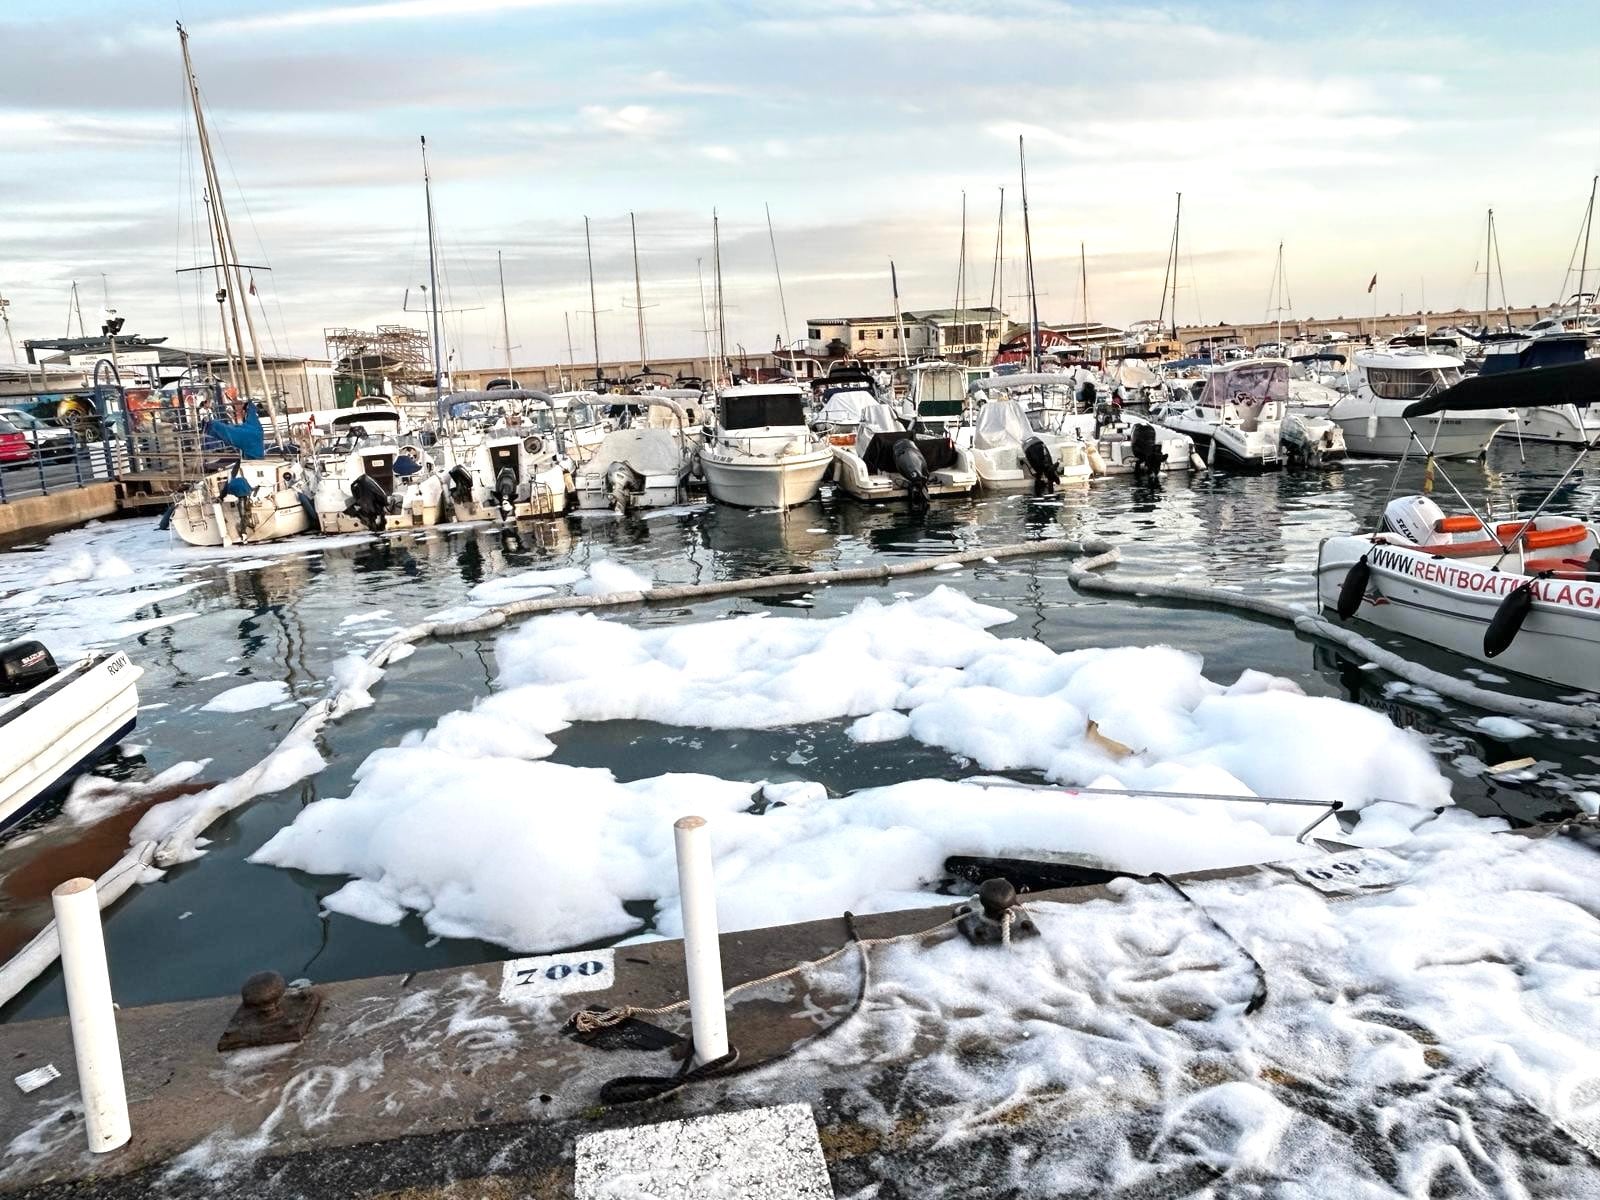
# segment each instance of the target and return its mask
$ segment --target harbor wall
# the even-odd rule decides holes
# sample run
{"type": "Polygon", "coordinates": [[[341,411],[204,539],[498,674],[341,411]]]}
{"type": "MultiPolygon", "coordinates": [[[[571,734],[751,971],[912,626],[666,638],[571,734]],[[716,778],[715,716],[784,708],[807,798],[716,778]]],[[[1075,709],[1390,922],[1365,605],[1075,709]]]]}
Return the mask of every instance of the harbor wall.
{"type": "Polygon", "coordinates": [[[5,543],[67,528],[95,519],[111,515],[118,511],[117,485],[111,482],[97,482],[44,495],[32,496],[0,503],[0,546],[5,543]]]}

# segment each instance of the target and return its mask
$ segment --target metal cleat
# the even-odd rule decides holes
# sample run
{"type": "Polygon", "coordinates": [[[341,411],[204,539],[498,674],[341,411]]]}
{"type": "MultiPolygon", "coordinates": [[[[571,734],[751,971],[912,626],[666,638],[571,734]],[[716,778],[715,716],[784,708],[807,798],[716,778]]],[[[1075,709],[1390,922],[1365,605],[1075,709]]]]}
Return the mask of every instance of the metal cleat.
{"type": "Polygon", "coordinates": [[[1038,936],[1038,929],[1022,904],[1013,885],[1003,878],[993,878],[983,882],[978,889],[977,903],[969,902],[957,908],[958,929],[973,945],[1005,945],[1018,938],[1038,936]]]}

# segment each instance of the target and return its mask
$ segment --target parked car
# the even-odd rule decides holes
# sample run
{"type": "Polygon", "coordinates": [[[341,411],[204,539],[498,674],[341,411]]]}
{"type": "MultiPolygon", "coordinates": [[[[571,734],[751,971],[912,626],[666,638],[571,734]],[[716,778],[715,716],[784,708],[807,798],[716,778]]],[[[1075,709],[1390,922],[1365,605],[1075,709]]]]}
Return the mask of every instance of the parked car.
{"type": "Polygon", "coordinates": [[[12,464],[26,462],[31,458],[32,452],[27,435],[3,417],[0,417],[0,464],[12,464]]]}
{"type": "Polygon", "coordinates": [[[0,408],[0,418],[23,433],[35,453],[45,460],[64,458],[71,455],[75,440],[72,431],[56,424],[42,420],[23,410],[15,408],[0,408]]]}

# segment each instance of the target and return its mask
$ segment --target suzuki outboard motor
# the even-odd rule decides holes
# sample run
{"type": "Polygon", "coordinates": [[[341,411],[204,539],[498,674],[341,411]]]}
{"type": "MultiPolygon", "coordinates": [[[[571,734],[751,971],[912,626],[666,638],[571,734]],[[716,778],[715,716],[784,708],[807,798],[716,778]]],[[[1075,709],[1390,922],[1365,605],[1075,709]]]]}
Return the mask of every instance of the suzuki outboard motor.
{"type": "Polygon", "coordinates": [[[34,640],[19,640],[0,646],[0,696],[11,696],[26,693],[58,673],[58,668],[51,654],[43,644],[34,640]]]}
{"type": "Polygon", "coordinates": [[[908,481],[908,496],[914,505],[920,506],[928,504],[929,475],[926,460],[913,439],[907,436],[894,444],[893,459],[896,471],[908,481]]]}
{"type": "Polygon", "coordinates": [[[1061,480],[1058,466],[1044,442],[1036,436],[1031,436],[1023,440],[1021,448],[1023,457],[1034,479],[1034,495],[1042,495],[1046,490],[1059,487],[1061,480]]]}
{"type": "Polygon", "coordinates": [[[1152,478],[1158,477],[1165,459],[1165,455],[1161,448],[1157,435],[1153,426],[1141,423],[1134,426],[1131,437],[1131,450],[1134,460],[1135,475],[1146,475],[1152,478]]]}
{"type": "Polygon", "coordinates": [[[363,473],[351,483],[351,500],[344,514],[357,518],[369,531],[380,532],[387,526],[386,514],[389,498],[388,494],[378,482],[369,475],[363,473]]]}

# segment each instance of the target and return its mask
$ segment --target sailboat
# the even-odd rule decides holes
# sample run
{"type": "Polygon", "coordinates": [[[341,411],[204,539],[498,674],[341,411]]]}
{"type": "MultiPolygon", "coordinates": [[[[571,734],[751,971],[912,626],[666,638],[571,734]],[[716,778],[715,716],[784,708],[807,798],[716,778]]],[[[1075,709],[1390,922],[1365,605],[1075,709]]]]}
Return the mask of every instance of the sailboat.
{"type": "MultiPolygon", "coordinates": [[[[278,457],[267,457],[264,431],[252,401],[238,423],[210,422],[208,428],[220,452],[232,448],[239,457],[220,463],[182,491],[164,520],[188,545],[227,546],[276,540],[301,534],[311,528],[312,518],[301,471],[280,442],[278,457]]],[[[249,377],[249,361],[253,361],[262,398],[270,406],[270,390],[249,305],[244,281],[213,157],[186,31],[180,24],[178,30],[188,93],[196,125],[196,141],[206,181],[208,226],[220,310],[225,304],[230,318],[221,322],[224,347],[231,369],[237,363],[236,379],[243,382],[249,377]],[[248,361],[239,322],[241,306],[252,352],[248,361]]]]}

